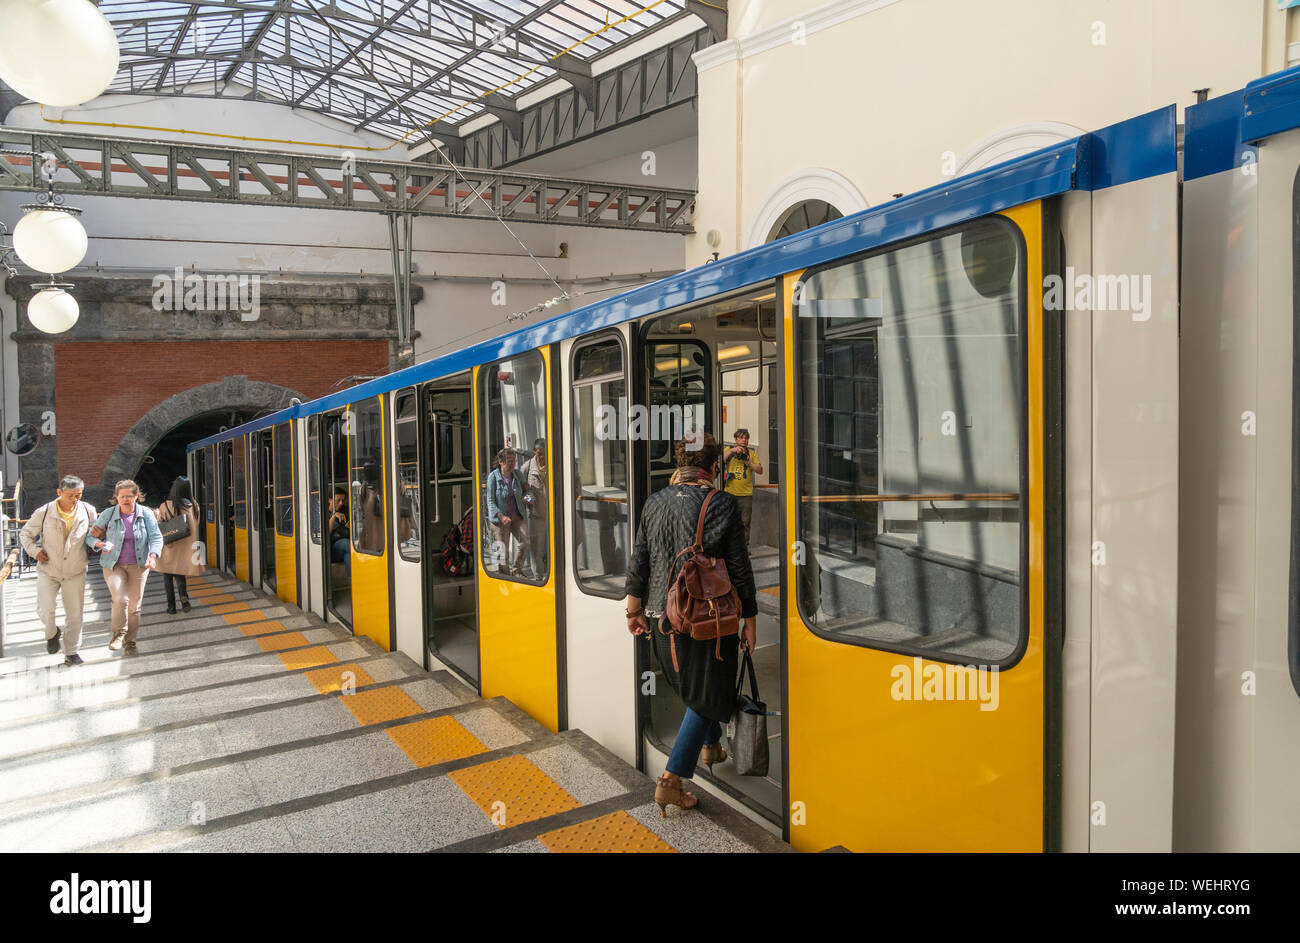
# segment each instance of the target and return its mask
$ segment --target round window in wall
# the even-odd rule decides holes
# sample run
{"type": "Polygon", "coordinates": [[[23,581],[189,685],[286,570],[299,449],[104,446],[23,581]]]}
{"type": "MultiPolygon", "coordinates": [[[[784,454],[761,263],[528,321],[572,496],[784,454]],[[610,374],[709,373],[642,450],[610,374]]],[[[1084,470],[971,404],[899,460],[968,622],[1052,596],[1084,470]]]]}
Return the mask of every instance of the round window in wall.
{"type": "Polygon", "coordinates": [[[770,235],[768,241],[771,242],[837,219],[842,218],[843,214],[837,208],[825,201],[813,199],[796,204],[784,213],[770,235]]]}

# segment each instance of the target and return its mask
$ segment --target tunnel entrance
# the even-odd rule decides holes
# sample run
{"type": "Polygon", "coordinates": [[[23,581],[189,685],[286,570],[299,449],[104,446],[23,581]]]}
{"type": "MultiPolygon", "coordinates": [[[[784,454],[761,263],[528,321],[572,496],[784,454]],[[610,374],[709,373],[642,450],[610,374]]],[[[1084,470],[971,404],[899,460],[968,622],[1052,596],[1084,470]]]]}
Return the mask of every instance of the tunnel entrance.
{"type": "Polygon", "coordinates": [[[249,421],[262,413],[262,410],[224,408],[201,413],[174,427],[156,442],[139,464],[133,477],[144,493],[144,502],[151,507],[156,507],[166,499],[172,483],[176,477],[187,474],[186,446],[190,443],[249,421]]]}

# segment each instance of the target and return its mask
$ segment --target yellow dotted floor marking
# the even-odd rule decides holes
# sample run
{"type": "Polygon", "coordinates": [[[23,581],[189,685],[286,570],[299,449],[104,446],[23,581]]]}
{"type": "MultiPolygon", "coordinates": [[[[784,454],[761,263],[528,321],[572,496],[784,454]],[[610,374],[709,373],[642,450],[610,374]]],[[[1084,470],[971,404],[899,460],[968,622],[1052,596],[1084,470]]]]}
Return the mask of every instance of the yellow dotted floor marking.
{"type": "Polygon", "coordinates": [[[580,803],[524,756],[516,755],[455,771],[448,776],[499,828],[504,829],[580,807],[580,803]]]}
{"type": "Polygon", "coordinates": [[[779,585],[774,587],[769,587],[760,589],[759,592],[774,596],[780,596],[780,589],[779,585]]]}
{"type": "Polygon", "coordinates": [[[475,736],[452,717],[441,716],[389,728],[385,731],[416,765],[421,768],[487,752],[487,747],[475,736]]]}
{"type": "Polygon", "coordinates": [[[294,632],[272,637],[257,639],[259,646],[266,652],[273,652],[308,645],[307,641],[301,632],[294,632]]]}
{"type": "Polygon", "coordinates": [[[332,693],[342,690],[344,684],[350,682],[353,687],[374,683],[374,679],[356,663],[347,663],[305,672],[305,675],[321,694],[332,693]],[[351,677],[346,677],[350,673],[351,677]]]}
{"type": "Polygon", "coordinates": [[[315,647],[289,652],[277,652],[278,656],[288,669],[292,670],[310,668],[335,663],[339,659],[325,646],[315,646],[315,647]]]}
{"type": "Polygon", "coordinates": [[[395,686],[340,696],[340,700],[353,714],[361,724],[368,725],[424,713],[423,708],[400,688],[395,686]]]}
{"type": "Polygon", "coordinates": [[[248,610],[250,607],[248,603],[243,601],[233,602],[220,605],[215,605],[211,607],[214,614],[224,614],[248,610]]]}
{"type": "Polygon", "coordinates": [[[265,613],[259,610],[250,610],[243,612],[238,612],[222,615],[223,619],[230,625],[239,625],[245,623],[265,620],[265,613]]]}
{"type": "Polygon", "coordinates": [[[269,620],[262,622],[248,623],[239,627],[241,632],[246,636],[254,636],[283,631],[287,628],[278,620],[269,620]]]}
{"type": "Polygon", "coordinates": [[[196,601],[203,605],[213,606],[222,603],[231,603],[235,601],[234,596],[228,593],[213,593],[204,595],[192,596],[192,600],[196,601]]]}
{"type": "Polygon", "coordinates": [[[677,853],[675,849],[631,816],[625,811],[620,810],[613,813],[540,835],[539,839],[552,853],[677,853]]]}

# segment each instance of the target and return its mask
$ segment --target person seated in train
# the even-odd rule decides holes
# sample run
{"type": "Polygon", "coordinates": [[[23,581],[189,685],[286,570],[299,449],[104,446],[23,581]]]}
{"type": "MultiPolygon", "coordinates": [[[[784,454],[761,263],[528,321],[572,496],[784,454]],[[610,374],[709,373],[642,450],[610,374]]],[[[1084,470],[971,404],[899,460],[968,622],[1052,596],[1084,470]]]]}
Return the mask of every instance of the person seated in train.
{"type": "Polygon", "coordinates": [[[496,454],[497,467],[489,475],[486,486],[486,500],[489,524],[492,529],[493,544],[489,551],[489,558],[499,573],[508,571],[511,576],[523,578],[523,557],[528,544],[527,528],[523,514],[526,507],[522,478],[516,471],[517,456],[512,448],[503,448],[496,454]]]}
{"type": "Polygon", "coordinates": [[[524,483],[524,499],[528,507],[529,565],[535,579],[541,579],[549,570],[549,549],[548,530],[549,510],[546,442],[545,438],[537,438],[533,446],[533,455],[519,470],[524,483]]]}
{"type": "Polygon", "coordinates": [[[331,562],[340,563],[350,567],[350,531],[347,488],[339,484],[334,490],[329,521],[329,545],[331,549],[331,562]]]}

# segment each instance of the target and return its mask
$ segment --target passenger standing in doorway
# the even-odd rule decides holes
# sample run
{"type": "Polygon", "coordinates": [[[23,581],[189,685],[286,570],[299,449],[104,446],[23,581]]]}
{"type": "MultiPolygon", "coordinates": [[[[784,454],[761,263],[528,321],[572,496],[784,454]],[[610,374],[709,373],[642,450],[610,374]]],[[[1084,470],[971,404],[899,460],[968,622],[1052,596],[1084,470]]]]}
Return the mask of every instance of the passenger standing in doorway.
{"type": "Polygon", "coordinates": [[[749,546],[751,527],[755,476],[764,472],[756,450],[749,448],[749,431],[743,427],[735,431],[735,444],[727,449],[723,456],[725,474],[725,491],[734,497],[739,508],[744,531],[745,547],[749,546]]]}
{"type": "Polygon", "coordinates": [[[543,579],[549,570],[549,527],[548,471],[545,439],[539,438],[534,441],[533,456],[519,469],[525,484],[525,500],[528,506],[528,526],[531,568],[535,579],[543,579]]]}
{"type": "Polygon", "coordinates": [[[199,558],[199,529],[198,510],[192,498],[191,483],[187,477],[181,475],[172,484],[168,499],[159,506],[155,515],[158,522],[164,522],[180,515],[185,517],[189,527],[188,539],[174,541],[163,546],[157,569],[163,576],[167,602],[167,614],[177,614],[175,590],[179,590],[182,611],[188,613],[191,609],[187,588],[186,577],[203,575],[204,567],[199,558]]]}
{"type": "Polygon", "coordinates": [[[46,504],[33,513],[20,532],[20,542],[24,551],[37,560],[37,611],[45,631],[47,654],[58,654],[61,640],[67,666],[83,664],[78,652],[82,634],[87,555],[84,540],[95,519],[95,507],[80,500],[85,486],[79,477],[68,475],[60,480],[57,499],[46,504]],[[57,627],[55,621],[56,600],[61,592],[66,620],[66,637],[57,627]]]}
{"type": "Polygon", "coordinates": [[[710,765],[728,758],[720,743],[721,723],[728,722],[736,707],[739,646],[752,653],[756,638],[757,592],[735,497],[724,494],[715,496],[705,513],[702,544],[704,554],[725,559],[730,580],[740,599],[743,628],[739,634],[715,640],[697,640],[682,634],[670,639],[671,626],[666,617],[668,588],[680,567],[680,551],[694,544],[699,515],[718,471],[720,448],[711,435],[703,435],[703,446],[691,450],[683,440],[673,447],[677,466],[669,485],[649,497],[644,506],[626,576],[627,628],[634,635],[649,634],[666,679],[687,707],[663,775],[658,781],[654,800],[663,809],[670,804],[689,810],[697,804],[697,798],[682,788],[682,779],[692,776],[699,761],[710,765]]]}
{"type": "Polygon", "coordinates": [[[523,557],[528,544],[527,528],[523,516],[523,510],[526,506],[520,477],[516,472],[516,454],[512,448],[502,448],[496,457],[498,467],[491,472],[487,481],[486,496],[489,523],[492,527],[494,542],[491,558],[501,573],[508,569],[511,576],[523,578],[523,557]]]}
{"type": "Polygon", "coordinates": [[[131,656],[137,653],[136,641],[139,629],[139,614],[148,573],[157,567],[158,558],[163,548],[163,540],[153,512],[139,503],[140,491],[136,483],[130,479],[119,481],[115,487],[116,505],[100,514],[86,540],[87,545],[101,551],[101,567],[112,598],[112,635],[108,648],[131,656]]]}

